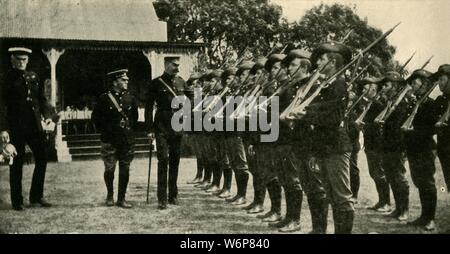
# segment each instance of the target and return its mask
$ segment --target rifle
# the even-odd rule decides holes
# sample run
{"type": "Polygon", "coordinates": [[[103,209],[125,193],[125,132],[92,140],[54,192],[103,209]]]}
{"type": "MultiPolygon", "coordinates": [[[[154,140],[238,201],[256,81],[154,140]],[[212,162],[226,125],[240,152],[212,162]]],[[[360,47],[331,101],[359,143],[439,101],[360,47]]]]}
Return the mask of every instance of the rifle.
{"type": "MultiPolygon", "coordinates": [[[[305,110],[314,99],[316,97],[320,94],[320,91],[336,80],[338,76],[339,76],[345,71],[360,58],[358,57],[354,57],[351,61],[339,70],[337,71],[317,88],[317,89],[311,97],[313,97],[306,100],[292,111],[291,114],[294,112],[299,113],[303,115],[305,110]]],[[[399,22],[399,23],[389,30],[383,34],[364,49],[359,53],[359,55],[363,55],[366,53],[382,40],[386,38],[389,34],[391,34],[394,30],[401,22],[399,22]]]]}
{"type": "Polygon", "coordinates": [[[430,62],[431,60],[434,56],[432,55],[424,64],[420,69],[424,69],[430,62]]]}
{"type": "Polygon", "coordinates": [[[409,63],[412,59],[416,53],[416,50],[411,56],[401,67],[399,71],[399,73],[401,73],[409,63]]]}
{"type": "Polygon", "coordinates": [[[414,120],[420,106],[426,99],[436,87],[438,84],[438,82],[435,82],[433,85],[427,92],[416,104],[411,114],[403,124],[400,128],[404,131],[409,131],[413,130],[413,128],[412,124],[414,120]]]}

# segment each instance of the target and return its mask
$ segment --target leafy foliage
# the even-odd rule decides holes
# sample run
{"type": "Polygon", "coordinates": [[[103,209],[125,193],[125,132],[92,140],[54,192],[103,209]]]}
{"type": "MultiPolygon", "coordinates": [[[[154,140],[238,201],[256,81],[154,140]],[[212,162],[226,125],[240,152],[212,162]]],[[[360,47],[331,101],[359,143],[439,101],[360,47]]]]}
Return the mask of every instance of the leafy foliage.
{"type": "MultiPolygon", "coordinates": [[[[209,66],[214,67],[235,63],[242,56],[247,58],[259,55],[265,55],[269,52],[280,50],[288,44],[286,51],[294,47],[302,47],[312,50],[320,43],[329,40],[340,41],[351,29],[352,32],[344,43],[353,49],[355,54],[384,33],[379,29],[369,26],[366,19],[361,19],[355,12],[355,6],[349,6],[338,4],[329,5],[321,4],[307,11],[300,20],[290,23],[282,17],[282,8],[265,0],[158,0],[155,5],[159,17],[168,22],[169,41],[178,42],[204,42],[207,46],[203,56],[209,66]]],[[[392,59],[396,49],[384,39],[369,52],[362,62],[361,67],[370,64],[368,71],[371,75],[378,76],[388,70],[398,70],[402,65],[392,59]]]]}
{"type": "MultiPolygon", "coordinates": [[[[368,25],[366,19],[362,20],[359,16],[355,14],[355,6],[352,7],[339,4],[327,5],[322,4],[307,11],[303,17],[298,21],[290,25],[288,40],[297,42],[302,46],[309,49],[313,49],[319,42],[324,42],[328,39],[339,41],[346,36],[349,31],[352,31],[344,43],[350,47],[355,54],[359,51],[363,49],[384,33],[380,30],[368,25]]],[[[392,61],[392,57],[395,52],[395,47],[389,45],[385,38],[373,48],[364,59],[361,66],[364,66],[370,63],[371,65],[367,71],[376,77],[385,71],[395,69],[399,64],[392,61]]]]}
{"type": "Polygon", "coordinates": [[[212,0],[208,1],[200,0],[159,0],[155,6],[160,17],[168,22],[169,41],[180,42],[191,42],[202,41],[208,46],[206,54],[210,65],[217,66],[222,65],[224,61],[231,59],[237,60],[237,54],[248,50],[257,54],[267,52],[279,38],[279,29],[282,12],[281,6],[270,4],[268,0],[212,0]]]}

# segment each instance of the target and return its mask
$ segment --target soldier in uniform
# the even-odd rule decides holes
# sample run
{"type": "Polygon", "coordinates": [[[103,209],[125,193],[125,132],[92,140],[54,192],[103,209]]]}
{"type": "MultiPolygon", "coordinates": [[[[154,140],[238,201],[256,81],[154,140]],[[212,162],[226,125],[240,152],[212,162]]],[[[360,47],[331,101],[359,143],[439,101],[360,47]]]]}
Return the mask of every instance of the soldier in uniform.
{"type": "Polygon", "coordinates": [[[406,130],[405,137],[405,143],[411,176],[414,184],[418,189],[422,210],[421,216],[408,224],[422,227],[426,230],[434,230],[435,226],[434,220],[437,200],[437,191],[434,177],[435,171],[435,156],[433,152],[435,145],[433,138],[435,119],[433,112],[434,106],[434,101],[430,98],[425,98],[420,102],[423,96],[427,96],[426,94],[433,84],[429,79],[432,74],[425,70],[419,69],[414,71],[407,81],[413,89],[407,99],[411,99],[417,101],[415,107],[419,107],[414,117],[411,130],[406,130]]]}
{"type": "MultiPolygon", "coordinates": [[[[354,203],[357,203],[358,196],[360,185],[360,170],[358,167],[358,157],[361,146],[359,141],[360,137],[360,130],[356,127],[355,122],[357,116],[357,112],[359,112],[359,107],[355,107],[355,110],[352,110],[352,112],[348,112],[345,123],[352,145],[352,152],[350,158],[350,184],[353,195],[353,199],[354,203]]],[[[358,87],[350,83],[349,91],[348,102],[349,100],[348,108],[352,106],[361,95],[362,91],[357,89],[358,87]]]]}
{"type": "MultiPolygon", "coordinates": [[[[203,152],[205,160],[205,173],[203,181],[199,184],[194,186],[203,190],[207,190],[213,187],[211,180],[214,174],[216,180],[219,176],[219,185],[222,172],[218,164],[217,155],[217,148],[215,139],[217,134],[216,132],[208,132],[204,131],[202,134],[203,138],[203,152]]],[[[215,95],[218,95],[223,88],[221,82],[221,77],[223,70],[217,69],[208,74],[205,78],[205,82],[207,83],[210,88],[209,93],[210,98],[215,95]]],[[[203,107],[208,107],[212,100],[207,99],[204,103],[203,107]]],[[[206,112],[202,114],[206,117],[206,112]]],[[[213,184],[217,184],[216,182],[213,184]]]]}
{"type": "Polygon", "coordinates": [[[120,69],[107,73],[109,87],[108,92],[102,94],[99,98],[98,102],[93,111],[92,116],[92,120],[96,125],[101,135],[101,155],[105,166],[104,179],[107,190],[106,206],[114,206],[114,201],[113,197],[114,189],[113,185],[115,170],[117,162],[119,163],[119,170],[118,193],[116,205],[123,208],[132,208],[132,205],[126,201],[125,197],[129,179],[130,165],[134,157],[135,143],[135,137],[134,133],[136,129],[138,120],[138,104],[136,98],[128,92],[128,82],[127,69],[120,69]]]}
{"type": "Polygon", "coordinates": [[[14,210],[20,211],[24,210],[22,192],[22,173],[26,143],[31,148],[35,161],[35,167],[32,180],[29,199],[31,206],[36,206],[49,207],[52,205],[44,199],[44,186],[47,163],[47,148],[42,121],[47,125],[57,121],[57,117],[45,97],[44,87],[36,73],[27,70],[27,66],[29,59],[29,55],[33,52],[29,49],[16,47],[8,50],[11,54],[11,59],[12,69],[7,72],[4,81],[1,85],[2,91],[1,93],[4,104],[0,114],[0,135],[3,142],[10,143],[16,147],[18,154],[10,168],[10,176],[11,198],[12,206],[14,210]]]}
{"type": "Polygon", "coordinates": [[[437,152],[444,176],[445,181],[447,188],[448,193],[450,193],[450,128],[449,124],[450,106],[450,64],[444,64],[439,67],[438,70],[434,75],[439,81],[439,87],[443,94],[435,99],[435,113],[437,121],[436,125],[437,133],[437,152]]]}
{"type": "MultiPolygon", "coordinates": [[[[229,165],[228,158],[225,151],[224,144],[225,140],[223,132],[217,131],[213,131],[208,133],[209,145],[207,151],[207,156],[209,161],[209,166],[212,172],[212,177],[213,179],[211,184],[205,187],[207,193],[217,194],[221,192],[220,185],[223,172],[225,175],[225,179],[224,188],[231,189],[231,184],[230,173],[231,169],[229,165]]],[[[221,70],[214,70],[212,80],[214,83],[215,89],[214,95],[217,96],[227,87],[231,86],[230,80],[227,79],[227,77],[234,78],[235,70],[229,68],[223,71],[221,70]]],[[[210,114],[205,114],[206,118],[207,117],[214,113],[214,106],[215,105],[211,104],[206,106],[211,109],[210,114]]],[[[212,121],[220,121],[220,119],[213,118],[212,121]]],[[[224,98],[222,96],[222,104],[224,98]]]]}
{"type": "MultiPolygon", "coordinates": [[[[332,206],[335,229],[335,233],[340,234],[348,234],[352,231],[354,215],[354,209],[350,184],[349,160],[352,149],[351,143],[343,124],[345,111],[347,103],[347,88],[343,75],[336,77],[336,80],[321,90],[320,96],[316,97],[306,109],[303,120],[314,128],[314,137],[315,141],[314,145],[315,153],[322,177],[322,182],[332,206]]],[[[314,50],[311,59],[314,64],[314,62],[320,67],[327,65],[321,72],[325,77],[329,77],[351,60],[351,52],[349,48],[342,44],[338,43],[324,43],[314,50]]]]}
{"type": "Polygon", "coordinates": [[[192,92],[188,89],[185,81],[176,74],[179,72],[179,57],[166,57],[164,62],[165,68],[164,73],[159,77],[151,81],[148,87],[148,96],[146,104],[146,122],[147,130],[151,138],[156,137],[157,154],[158,162],[158,185],[157,189],[158,205],[158,209],[167,209],[167,203],[174,205],[178,204],[177,196],[178,192],[177,185],[179,162],[182,137],[182,133],[174,130],[171,125],[171,120],[173,115],[176,110],[171,107],[172,100],[177,96],[182,95],[187,95],[190,100],[193,96],[192,92]],[[153,117],[153,110],[156,102],[156,111],[154,119],[153,117]]]}
{"type": "MultiPolygon", "coordinates": [[[[255,65],[254,61],[245,60],[237,66],[237,69],[235,73],[236,79],[234,83],[233,91],[233,95],[238,96],[243,96],[245,92],[245,87],[251,79],[252,75],[250,72],[255,65]]],[[[244,152],[247,162],[248,171],[252,173],[256,165],[255,161],[255,157],[250,155],[248,152],[248,132],[240,132],[238,133],[236,129],[234,134],[230,135],[239,135],[242,141],[244,152]]],[[[242,208],[248,210],[253,207],[251,203],[250,205],[245,206],[242,208]]],[[[246,186],[244,191],[244,187],[241,187],[242,193],[246,193],[246,186]]],[[[235,202],[236,205],[241,205],[242,202],[235,202]]],[[[244,186],[243,182],[241,186],[244,186]]],[[[235,176],[236,179],[236,173],[235,176]]]]}
{"type": "Polygon", "coordinates": [[[368,209],[380,212],[388,212],[391,210],[390,205],[390,189],[382,164],[382,140],[380,128],[374,121],[378,114],[382,111],[385,106],[382,102],[383,100],[381,95],[387,92],[386,89],[382,90],[379,88],[381,79],[369,78],[365,78],[358,84],[364,87],[362,92],[364,93],[368,90],[363,102],[365,104],[364,109],[366,111],[365,115],[360,116],[356,123],[359,129],[362,129],[364,140],[364,151],[366,156],[369,173],[375,184],[378,195],[378,202],[374,205],[368,207],[368,209]]]}
{"type": "MultiPolygon", "coordinates": [[[[281,194],[282,190],[279,178],[279,170],[277,166],[275,166],[275,156],[273,148],[274,143],[264,143],[259,141],[253,146],[256,154],[258,170],[261,170],[263,177],[263,183],[268,192],[271,203],[271,208],[267,213],[256,216],[264,222],[272,223],[280,221],[282,219],[281,214],[281,194]]],[[[265,67],[269,74],[268,83],[261,88],[263,91],[261,95],[269,97],[274,93],[280,83],[287,79],[286,70],[283,65],[282,62],[286,55],[282,54],[273,54],[268,57],[265,67]]],[[[269,108],[266,112],[270,112],[269,108]]]]}
{"type": "MultiPolygon", "coordinates": [[[[257,159],[258,155],[254,152],[253,148],[252,144],[254,144],[259,137],[258,133],[252,132],[247,132],[245,136],[244,141],[246,144],[247,157],[250,171],[252,175],[254,195],[252,203],[247,206],[243,208],[250,214],[257,214],[263,212],[264,210],[263,206],[265,198],[266,192],[266,188],[263,181],[263,177],[262,170],[258,166],[257,159]],[[248,148],[252,147],[251,149],[248,148]]],[[[252,75],[251,86],[248,86],[248,90],[253,91],[254,87],[263,80],[266,74],[264,67],[267,61],[267,57],[259,57],[255,62],[255,64],[250,71],[249,74],[252,75]]]]}
{"type": "MultiPolygon", "coordinates": [[[[233,173],[230,164],[225,144],[226,140],[226,133],[222,132],[216,132],[215,135],[215,140],[212,140],[212,144],[215,152],[216,163],[216,167],[213,176],[213,180],[212,187],[206,191],[217,195],[222,198],[226,198],[231,196],[231,192],[232,177],[233,173]],[[221,177],[222,171],[223,173],[224,182],[221,190],[220,185],[221,177]]],[[[235,91],[236,87],[232,87],[237,83],[235,82],[237,69],[233,67],[225,69],[221,76],[221,82],[224,87],[230,87],[231,91],[235,91]]],[[[225,101],[225,96],[220,99],[224,105],[225,101]]],[[[223,121],[223,118],[216,118],[215,121],[223,121]]]]}
{"type": "MultiPolygon", "coordinates": [[[[225,137],[225,145],[231,168],[234,172],[237,188],[237,192],[235,196],[229,198],[225,200],[233,205],[242,205],[246,203],[246,199],[247,187],[249,177],[249,173],[246,153],[241,133],[235,132],[229,132],[225,137]]],[[[250,70],[254,63],[250,61],[244,61],[238,68],[242,70],[237,74],[241,85],[245,78],[243,75],[248,75],[250,70]],[[247,64],[250,68],[244,67],[242,66],[247,66],[247,64]]]]}
{"type": "MultiPolygon", "coordinates": [[[[279,138],[275,144],[275,160],[274,165],[279,166],[279,176],[280,182],[284,189],[286,202],[286,214],[283,220],[271,225],[279,228],[279,232],[294,232],[301,229],[300,220],[302,201],[303,203],[303,193],[300,176],[300,170],[306,170],[303,164],[296,164],[302,159],[307,157],[308,152],[300,150],[304,145],[305,140],[295,138],[300,135],[304,135],[304,130],[295,128],[288,123],[280,122],[280,133],[279,138]]],[[[290,82],[294,82],[296,84],[286,89],[279,95],[280,101],[280,112],[284,111],[296,95],[297,91],[300,89],[300,85],[304,85],[306,80],[308,80],[311,64],[309,60],[311,53],[300,49],[291,50],[283,61],[287,68],[287,72],[291,78],[290,82]]]]}
{"type": "MultiPolygon", "coordinates": [[[[312,221],[312,229],[311,234],[326,234],[328,207],[328,202],[325,189],[324,190],[320,169],[317,164],[317,160],[314,156],[312,146],[314,145],[312,137],[314,133],[310,124],[301,119],[293,121],[292,145],[289,157],[297,171],[297,175],[293,174],[288,174],[290,183],[297,183],[297,177],[300,181],[300,191],[296,190],[298,198],[294,196],[297,200],[297,205],[287,206],[287,213],[285,219],[275,226],[285,227],[288,231],[291,227],[294,231],[299,225],[297,222],[301,212],[301,204],[303,199],[302,194],[302,190],[306,194],[312,221]],[[287,214],[293,214],[290,216],[287,214]]],[[[304,77],[299,81],[295,87],[295,91],[303,90],[309,81],[309,73],[306,67],[300,70],[304,77]]],[[[307,67],[309,62],[305,57],[308,56],[304,54],[304,58],[295,58],[292,60],[301,59],[300,63],[307,67]]],[[[315,85],[305,97],[310,96],[316,86],[315,85]]],[[[287,205],[290,194],[286,193],[287,205]]],[[[295,70],[295,61],[292,66],[295,70]]]]}
{"type": "MultiPolygon", "coordinates": [[[[396,218],[401,221],[405,221],[408,219],[409,203],[409,184],[406,178],[406,169],[404,165],[405,161],[404,154],[405,150],[403,138],[403,134],[401,130],[401,126],[407,117],[408,106],[412,102],[403,100],[402,101],[388,118],[382,124],[382,147],[383,151],[382,160],[382,164],[386,174],[387,179],[392,189],[396,205],[395,210],[388,216],[396,218]]],[[[390,100],[391,102],[397,99],[396,96],[398,91],[403,88],[405,80],[396,72],[387,72],[382,83],[388,87],[392,87],[391,91],[390,100]]]]}
{"type": "MultiPolygon", "coordinates": [[[[188,181],[188,184],[197,184],[201,182],[202,181],[204,166],[204,160],[203,155],[201,152],[201,145],[202,145],[200,141],[199,135],[195,135],[198,133],[193,132],[189,134],[190,145],[191,143],[193,150],[196,157],[197,165],[197,171],[195,176],[193,180],[188,181]]],[[[195,73],[191,74],[190,78],[186,82],[188,87],[193,90],[195,89],[199,89],[201,88],[201,84],[200,79],[202,77],[202,73],[195,73]]],[[[192,103],[192,109],[194,106],[192,101],[192,103]]],[[[193,97],[197,96],[195,93],[193,97]]],[[[195,97],[194,100],[195,102],[195,97]]]]}
{"type": "MultiPolygon", "coordinates": [[[[211,153],[210,146],[210,133],[202,131],[197,136],[198,141],[199,145],[199,154],[201,154],[204,171],[203,179],[193,187],[204,189],[209,187],[211,183],[212,173],[211,161],[215,161],[213,157],[214,153],[211,153]]],[[[217,89],[217,82],[220,78],[220,72],[216,71],[209,70],[199,79],[203,84],[204,88],[202,92],[203,92],[209,96],[215,94],[217,89]]],[[[203,111],[203,107],[198,110],[203,111]]]]}

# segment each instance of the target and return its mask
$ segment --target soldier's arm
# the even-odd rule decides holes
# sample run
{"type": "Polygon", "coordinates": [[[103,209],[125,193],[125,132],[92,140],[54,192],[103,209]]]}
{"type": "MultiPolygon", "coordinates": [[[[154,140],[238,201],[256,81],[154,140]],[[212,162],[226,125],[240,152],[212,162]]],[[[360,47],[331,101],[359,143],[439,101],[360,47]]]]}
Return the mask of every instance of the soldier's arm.
{"type": "Polygon", "coordinates": [[[137,97],[133,97],[132,112],[132,121],[131,126],[132,124],[134,130],[135,128],[136,130],[138,121],[139,116],[138,107],[138,102],[136,98],[137,97]]]}
{"type": "Polygon", "coordinates": [[[157,96],[156,83],[155,79],[147,85],[147,93],[145,107],[145,128],[147,132],[147,133],[154,132],[153,124],[154,124],[153,114],[154,106],[157,96]]]}
{"type": "Polygon", "coordinates": [[[94,108],[91,116],[91,120],[95,125],[97,129],[101,132],[104,132],[105,130],[105,111],[106,113],[105,107],[105,103],[104,99],[100,96],[97,103],[94,108]]]}

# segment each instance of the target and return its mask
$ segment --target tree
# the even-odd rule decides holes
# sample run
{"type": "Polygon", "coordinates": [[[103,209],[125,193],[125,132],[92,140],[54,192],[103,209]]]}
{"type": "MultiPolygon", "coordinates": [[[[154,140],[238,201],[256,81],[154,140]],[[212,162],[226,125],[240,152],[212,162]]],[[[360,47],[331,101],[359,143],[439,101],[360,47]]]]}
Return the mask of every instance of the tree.
{"type": "Polygon", "coordinates": [[[281,38],[280,32],[284,30],[280,27],[288,22],[281,18],[282,10],[280,6],[272,4],[267,0],[211,0],[207,1],[201,0],[157,0],[154,5],[159,18],[165,20],[168,25],[168,37],[170,42],[195,42],[202,41],[207,45],[206,56],[210,65],[216,67],[221,65],[226,61],[235,62],[239,56],[243,54],[247,51],[251,55],[255,55],[266,54],[281,38]]]}
{"type": "MultiPolygon", "coordinates": [[[[377,38],[382,35],[382,31],[376,28],[369,26],[366,19],[362,20],[359,16],[354,13],[355,6],[352,7],[339,4],[327,5],[321,4],[305,12],[305,14],[299,21],[289,24],[288,33],[284,38],[288,41],[296,42],[302,46],[311,50],[314,49],[317,45],[330,39],[338,41],[342,38],[351,30],[353,31],[345,42],[355,53],[359,50],[363,49],[377,38]]],[[[395,69],[399,64],[394,62],[392,58],[395,52],[395,47],[389,45],[386,38],[372,48],[360,66],[364,66],[370,63],[369,73],[375,76],[379,76],[386,71],[395,69]]]]}

